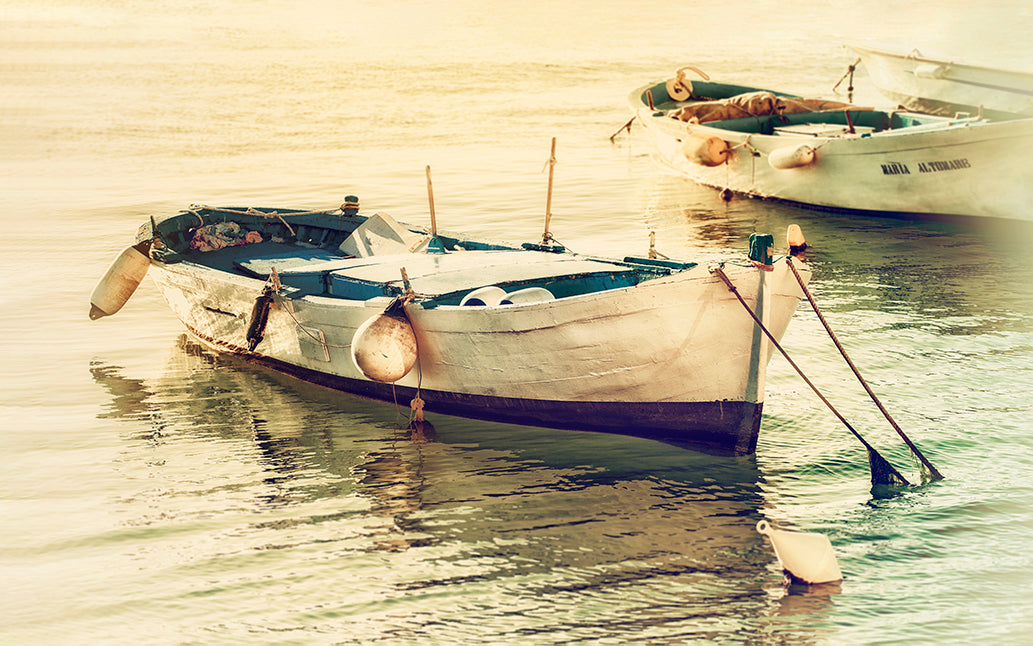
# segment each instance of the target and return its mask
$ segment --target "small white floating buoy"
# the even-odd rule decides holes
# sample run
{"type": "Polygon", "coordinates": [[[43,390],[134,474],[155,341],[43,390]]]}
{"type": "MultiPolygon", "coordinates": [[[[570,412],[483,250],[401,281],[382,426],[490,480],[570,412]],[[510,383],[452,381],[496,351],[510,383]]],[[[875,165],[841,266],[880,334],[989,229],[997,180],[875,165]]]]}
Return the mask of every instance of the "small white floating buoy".
{"type": "Polygon", "coordinates": [[[113,262],[105,274],[98,283],[91,296],[90,318],[94,320],[117,313],[133,294],[145,276],[150,265],[149,251],[151,246],[150,240],[125,249],[113,262]]]}
{"type": "Polygon", "coordinates": [[[405,376],[415,364],[417,359],[417,344],[414,332],[408,321],[402,318],[381,313],[364,322],[355,332],[351,345],[353,362],[358,370],[371,380],[383,383],[393,383],[405,376]]]}
{"type": "Polygon", "coordinates": [[[769,165],[774,168],[779,170],[783,170],[803,167],[812,164],[816,159],[816,150],[811,146],[806,144],[802,144],[797,146],[788,146],[776,149],[771,152],[768,157],[769,165]]]}
{"type": "Polygon", "coordinates": [[[539,287],[531,287],[515,291],[504,296],[498,304],[502,305],[527,304],[555,300],[555,296],[547,289],[539,287]]]}
{"type": "Polygon", "coordinates": [[[502,298],[506,296],[506,291],[497,286],[491,285],[472,290],[461,301],[459,306],[497,306],[502,298]]]}
{"type": "Polygon", "coordinates": [[[816,584],[837,582],[843,580],[830,540],[823,534],[794,532],[773,529],[765,519],[757,523],[757,531],[770,539],[782,568],[792,580],[808,584],[816,584]]]}
{"type": "Polygon", "coordinates": [[[731,151],[727,143],[718,136],[709,136],[704,138],[700,137],[687,137],[682,144],[682,154],[690,161],[709,167],[717,166],[726,162],[731,155],[731,151]]]}

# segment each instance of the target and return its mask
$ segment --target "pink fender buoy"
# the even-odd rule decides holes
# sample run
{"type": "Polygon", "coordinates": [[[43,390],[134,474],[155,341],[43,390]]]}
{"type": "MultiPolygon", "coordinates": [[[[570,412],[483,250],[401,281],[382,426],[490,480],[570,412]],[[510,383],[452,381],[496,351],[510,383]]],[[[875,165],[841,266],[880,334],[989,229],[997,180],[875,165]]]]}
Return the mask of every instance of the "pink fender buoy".
{"type": "Polygon", "coordinates": [[[832,583],[843,580],[830,540],[823,534],[794,532],[773,529],[765,519],[757,523],[757,531],[770,539],[781,566],[792,582],[810,584],[832,583]]]}
{"type": "Polygon", "coordinates": [[[804,167],[816,162],[817,150],[810,145],[804,144],[796,146],[789,146],[773,150],[769,155],[768,159],[770,167],[780,170],[785,170],[804,167]]]}
{"type": "Polygon", "coordinates": [[[370,380],[383,383],[393,383],[405,376],[415,364],[417,359],[417,343],[414,331],[406,319],[382,313],[367,319],[356,331],[351,344],[353,362],[358,370],[370,380]]]}

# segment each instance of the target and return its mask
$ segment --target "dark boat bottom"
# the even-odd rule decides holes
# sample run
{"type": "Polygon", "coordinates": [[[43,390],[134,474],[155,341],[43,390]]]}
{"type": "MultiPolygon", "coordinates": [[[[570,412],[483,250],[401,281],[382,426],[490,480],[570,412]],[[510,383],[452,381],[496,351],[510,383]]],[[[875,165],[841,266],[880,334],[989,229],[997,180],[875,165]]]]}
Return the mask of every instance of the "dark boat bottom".
{"type": "Polygon", "coordinates": [[[550,401],[466,394],[415,388],[336,376],[286,363],[213,340],[190,330],[194,336],[221,351],[228,351],[247,361],[259,364],[307,382],[333,389],[386,402],[408,402],[419,393],[426,412],[528,426],[610,433],[648,439],[712,455],[730,456],[751,455],[756,449],[763,403],[723,401],[701,402],[646,402],[550,401]]]}

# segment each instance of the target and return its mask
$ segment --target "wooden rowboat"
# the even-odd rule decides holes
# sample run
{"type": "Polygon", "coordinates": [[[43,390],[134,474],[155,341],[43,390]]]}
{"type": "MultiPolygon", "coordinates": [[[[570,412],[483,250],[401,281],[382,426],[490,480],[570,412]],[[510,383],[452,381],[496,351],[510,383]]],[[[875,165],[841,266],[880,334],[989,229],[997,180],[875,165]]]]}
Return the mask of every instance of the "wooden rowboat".
{"type": "MultiPolygon", "coordinates": [[[[753,453],[758,436],[771,343],[715,270],[692,262],[640,257],[609,259],[577,254],[551,243],[511,245],[401,224],[384,214],[361,215],[354,199],[335,211],[309,212],[288,209],[195,207],[142,225],[135,244],[111,268],[94,293],[91,317],[100,318],[118,311],[148,270],[171,309],[193,336],[217,350],[233,353],[317,384],[381,400],[412,403],[417,418],[422,410],[536,426],[627,434],[727,455],[753,453]]],[[[803,293],[784,258],[770,259],[770,236],[755,237],[752,255],[720,264],[720,269],[776,339],[782,336],[803,293]]],[[[810,271],[799,261],[795,265],[806,281],[810,271]]]]}

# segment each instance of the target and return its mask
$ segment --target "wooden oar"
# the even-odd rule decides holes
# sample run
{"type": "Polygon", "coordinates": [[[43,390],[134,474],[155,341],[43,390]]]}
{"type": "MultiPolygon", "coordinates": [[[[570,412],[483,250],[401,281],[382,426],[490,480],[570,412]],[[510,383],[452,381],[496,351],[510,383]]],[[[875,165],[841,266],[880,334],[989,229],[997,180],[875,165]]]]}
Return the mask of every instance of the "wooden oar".
{"type": "Polygon", "coordinates": [[[907,445],[913,454],[927,470],[933,480],[940,480],[945,478],[921,452],[890,415],[860,373],[846,352],[819,309],[810,292],[791,259],[787,257],[786,261],[812,308],[847,364],[870,397],[885,418],[907,445]]]}
{"type": "Polygon", "coordinates": [[[717,266],[709,270],[719,277],[738,300],[773,345],[782,355],[817,396],[852,434],[860,441],[867,451],[870,466],[872,485],[902,486],[911,483],[884,458],[848,422],[805,374],[779,343],[744,299],[721,268],[717,266]]]}

